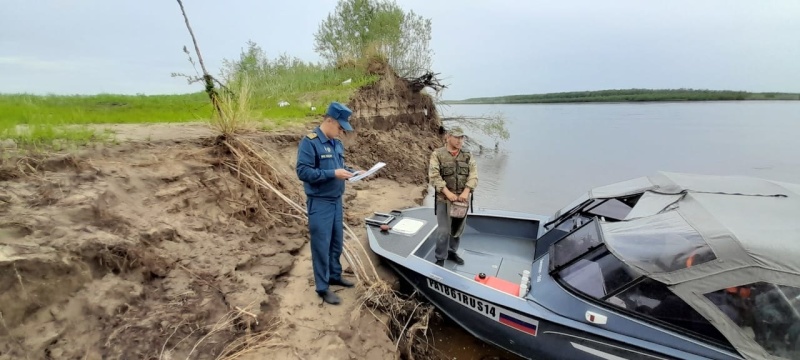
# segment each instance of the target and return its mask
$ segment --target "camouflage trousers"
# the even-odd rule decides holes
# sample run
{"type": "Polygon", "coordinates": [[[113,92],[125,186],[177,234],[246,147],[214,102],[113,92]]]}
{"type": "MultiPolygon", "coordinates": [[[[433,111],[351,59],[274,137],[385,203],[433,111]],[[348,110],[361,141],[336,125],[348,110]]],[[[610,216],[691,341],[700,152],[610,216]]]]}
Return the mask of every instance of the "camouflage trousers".
{"type": "Polygon", "coordinates": [[[461,235],[464,229],[467,217],[461,218],[453,218],[449,216],[448,202],[437,199],[435,204],[437,221],[438,226],[435,234],[436,240],[435,256],[437,260],[442,260],[447,259],[449,253],[455,253],[458,249],[461,235]]]}

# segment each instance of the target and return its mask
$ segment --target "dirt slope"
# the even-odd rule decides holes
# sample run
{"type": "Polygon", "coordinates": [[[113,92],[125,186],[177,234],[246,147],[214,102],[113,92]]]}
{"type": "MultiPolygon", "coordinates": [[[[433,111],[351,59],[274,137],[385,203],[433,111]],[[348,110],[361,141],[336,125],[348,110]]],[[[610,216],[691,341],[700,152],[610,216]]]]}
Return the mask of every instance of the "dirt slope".
{"type": "MultiPolygon", "coordinates": [[[[355,289],[339,290],[345,302],[339,307],[323,306],[314,293],[307,228],[276,195],[258,195],[221,163],[232,158],[214,137],[201,132],[195,137],[159,135],[160,142],[129,135],[125,143],[110,147],[99,146],[69,155],[32,157],[22,155],[4,159],[0,167],[0,359],[213,359],[232,347],[233,342],[271,329],[270,347],[251,352],[250,358],[296,359],[394,358],[394,346],[386,335],[384,325],[355,308],[355,289]],[[259,202],[270,211],[260,211],[259,202]]],[[[346,221],[362,234],[363,218],[373,211],[416,205],[423,197],[427,154],[437,143],[435,114],[419,109],[431,109],[424,99],[402,91],[402,80],[387,75],[380,83],[357,94],[352,104],[357,133],[345,139],[350,162],[365,169],[378,160],[389,164],[373,179],[346,190],[346,221]],[[390,103],[376,111],[363,104],[390,103]]],[[[254,134],[249,136],[274,166],[270,179],[291,198],[301,200],[301,185],[293,170],[297,141],[304,132],[285,134],[254,134]]]]}

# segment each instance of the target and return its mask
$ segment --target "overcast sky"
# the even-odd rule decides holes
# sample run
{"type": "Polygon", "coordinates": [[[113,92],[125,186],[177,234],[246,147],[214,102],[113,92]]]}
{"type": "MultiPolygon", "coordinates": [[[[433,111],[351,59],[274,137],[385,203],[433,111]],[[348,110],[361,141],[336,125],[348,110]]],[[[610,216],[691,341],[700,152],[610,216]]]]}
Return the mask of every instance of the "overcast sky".
{"type": "MultiPolygon", "coordinates": [[[[433,20],[433,67],[450,86],[443,95],[447,99],[514,94],[621,88],[692,88],[800,92],[800,0],[569,0],[547,1],[521,0],[397,0],[398,4],[433,20]]],[[[194,72],[181,48],[192,44],[175,0],[4,0],[0,14],[0,93],[20,92],[70,94],[75,93],[179,93],[202,90],[197,84],[189,87],[183,79],[170,77],[171,72],[194,72]]],[[[335,8],[336,0],[257,1],[253,0],[184,0],[184,4],[208,67],[216,75],[224,58],[235,59],[248,40],[256,41],[271,56],[285,53],[316,62],[312,39],[320,21],[335,8]]]]}

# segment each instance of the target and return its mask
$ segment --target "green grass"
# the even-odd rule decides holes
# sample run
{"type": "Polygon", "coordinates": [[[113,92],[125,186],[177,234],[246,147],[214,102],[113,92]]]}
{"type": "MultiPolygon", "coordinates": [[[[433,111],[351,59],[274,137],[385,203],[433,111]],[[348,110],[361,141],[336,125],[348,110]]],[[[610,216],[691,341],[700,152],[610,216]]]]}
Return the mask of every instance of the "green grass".
{"type": "MultiPolygon", "coordinates": [[[[210,120],[212,113],[210,101],[204,91],[190,94],[170,95],[122,95],[106,94],[83,96],[66,96],[19,94],[0,94],[0,139],[12,139],[21,144],[45,144],[60,140],[81,143],[110,138],[109,134],[96,134],[87,124],[187,122],[210,120]]],[[[325,111],[328,103],[335,101],[347,102],[357,88],[377,80],[377,76],[369,76],[363,71],[357,68],[334,69],[300,63],[296,63],[289,67],[265,69],[248,75],[251,79],[251,97],[248,102],[257,121],[262,121],[265,128],[275,128],[319,118],[325,111]],[[282,100],[291,104],[282,108],[277,104],[282,100]],[[342,85],[343,80],[352,79],[350,84],[342,85]]],[[[230,88],[237,89],[235,82],[230,88]]]]}
{"type": "Polygon", "coordinates": [[[204,93],[181,95],[157,95],[153,96],[135,95],[116,95],[106,94],[87,96],[67,96],[18,94],[0,95],[0,137],[12,139],[21,144],[43,145],[60,140],[77,143],[84,143],[111,138],[108,133],[96,133],[86,125],[93,124],[175,122],[186,122],[208,117],[211,107],[204,93]]]}
{"type": "Polygon", "coordinates": [[[360,87],[371,83],[377,80],[377,76],[369,76],[356,69],[338,70],[327,69],[323,70],[292,70],[282,73],[275,74],[266,79],[253,79],[253,95],[250,101],[256,113],[262,117],[279,123],[305,121],[310,117],[318,117],[324,114],[329,103],[333,101],[347,102],[352,94],[360,87]],[[290,105],[283,107],[278,106],[281,101],[287,101],[290,105]],[[341,84],[348,79],[352,79],[349,84],[341,84]]]}
{"type": "Polygon", "coordinates": [[[207,96],[202,93],[179,95],[114,95],[106,94],[87,96],[57,96],[53,95],[41,96],[25,94],[0,95],[0,126],[7,128],[11,125],[73,124],[132,123],[192,121],[207,115],[211,109],[207,96]]]}
{"type": "Polygon", "coordinates": [[[668,101],[731,101],[754,100],[800,100],[800,94],[792,93],[755,93],[740,91],[718,90],[672,89],[625,89],[623,90],[612,90],[535,94],[472,98],[461,100],[454,100],[444,101],[448,104],[499,104],[532,103],[568,103],[591,102],[645,102],[668,101]]]}

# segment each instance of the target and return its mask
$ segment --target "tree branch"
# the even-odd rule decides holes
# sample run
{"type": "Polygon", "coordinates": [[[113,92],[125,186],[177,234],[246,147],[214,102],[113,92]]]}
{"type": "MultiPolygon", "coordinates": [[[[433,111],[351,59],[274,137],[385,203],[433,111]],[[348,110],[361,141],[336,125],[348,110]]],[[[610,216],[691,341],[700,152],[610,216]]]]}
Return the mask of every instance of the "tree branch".
{"type": "Polygon", "coordinates": [[[209,97],[219,117],[223,115],[219,103],[218,95],[214,86],[214,79],[208,72],[205,66],[199,47],[185,11],[183,4],[181,0],[176,0],[179,5],[194,46],[203,74],[202,78],[205,83],[205,90],[209,97]]]}
{"type": "Polygon", "coordinates": [[[497,115],[483,116],[468,116],[448,117],[442,118],[443,125],[450,124],[457,124],[464,127],[484,134],[494,139],[497,145],[501,139],[506,140],[511,136],[505,125],[505,121],[502,115],[498,114],[497,115]]]}

